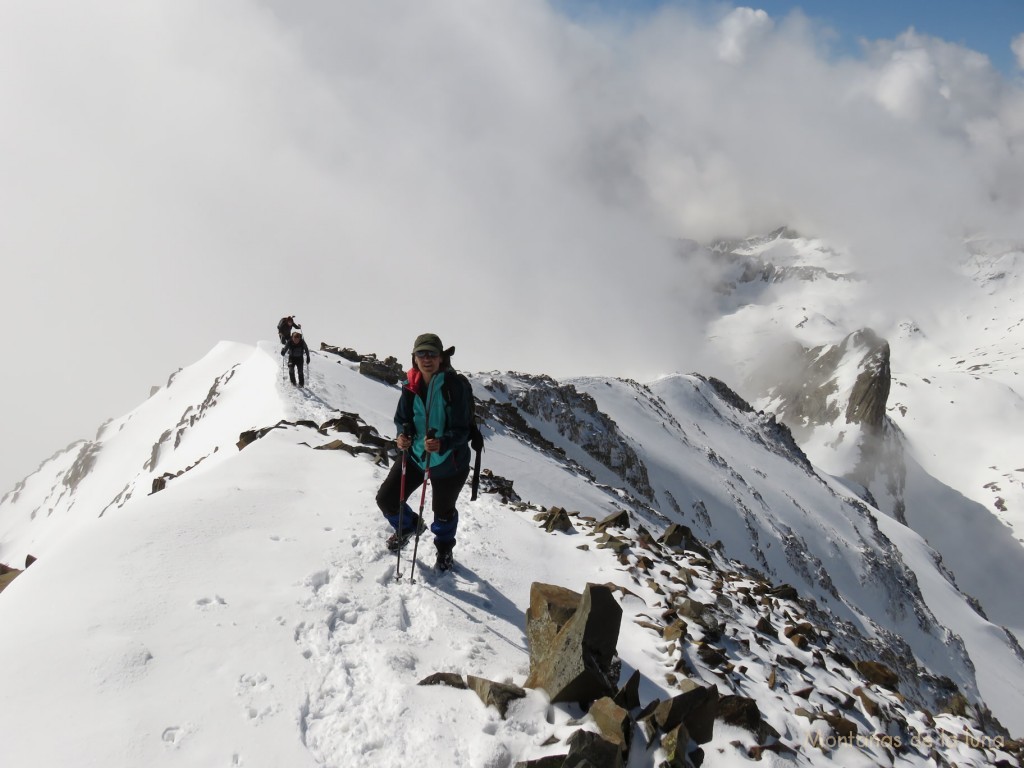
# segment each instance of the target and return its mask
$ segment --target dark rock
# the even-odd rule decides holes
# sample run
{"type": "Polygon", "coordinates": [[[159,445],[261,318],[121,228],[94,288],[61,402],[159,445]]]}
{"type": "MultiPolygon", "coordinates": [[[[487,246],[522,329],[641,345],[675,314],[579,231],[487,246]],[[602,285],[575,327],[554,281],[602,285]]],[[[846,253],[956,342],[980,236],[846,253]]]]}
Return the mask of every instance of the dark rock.
{"type": "Polygon", "coordinates": [[[799,595],[796,589],[787,583],[766,592],[770,596],[785,600],[796,600],[799,595]]]}
{"type": "Polygon", "coordinates": [[[543,526],[546,531],[551,532],[559,531],[567,533],[576,531],[575,530],[567,512],[564,508],[554,507],[544,514],[543,522],[543,526]]]}
{"type": "MultiPolygon", "coordinates": [[[[553,603],[539,594],[535,603],[535,589],[546,586],[534,584],[531,590],[531,605],[527,617],[527,634],[531,656],[531,671],[525,685],[530,688],[542,688],[547,691],[552,701],[582,702],[595,700],[616,693],[620,664],[615,654],[622,612],[609,587],[588,583],[575,611],[552,639],[550,633],[556,624],[551,618],[553,603]]],[[[561,598],[554,606],[565,610],[565,595],[550,587],[547,593],[561,598]]]]}
{"type": "Polygon", "coordinates": [[[762,722],[762,715],[755,700],[746,697],[735,695],[726,695],[719,698],[717,718],[728,724],[743,728],[756,734],[762,722]]]}
{"type": "Polygon", "coordinates": [[[666,753],[667,765],[671,768],[689,768],[692,764],[687,757],[687,749],[691,739],[685,725],[679,724],[661,737],[661,748],[666,753]]]}
{"type": "Polygon", "coordinates": [[[636,669],[626,682],[615,695],[613,699],[617,705],[629,711],[639,708],[641,703],[639,696],[640,673],[636,669]]]}
{"type": "Polygon", "coordinates": [[[595,525],[595,531],[601,532],[605,531],[610,527],[614,527],[627,530],[630,526],[630,520],[627,510],[621,510],[606,517],[595,525]]]}
{"type": "Polygon", "coordinates": [[[418,685],[425,686],[442,685],[462,690],[467,689],[467,684],[461,675],[454,673],[439,672],[431,675],[420,681],[418,685]]]}
{"type": "Polygon", "coordinates": [[[707,558],[711,556],[709,550],[695,538],[690,528],[684,525],[676,524],[671,524],[659,540],[665,546],[678,550],[687,550],[696,552],[707,558]]]}
{"type": "Polygon", "coordinates": [[[397,384],[405,379],[406,375],[402,367],[394,357],[388,357],[384,361],[370,360],[364,360],[359,363],[359,373],[368,377],[376,379],[391,385],[397,384]]]}
{"type": "Polygon", "coordinates": [[[855,740],[858,734],[858,728],[856,724],[849,720],[837,714],[831,713],[825,713],[819,716],[831,726],[838,736],[844,740],[855,740]]]}
{"type": "Polygon", "coordinates": [[[513,489],[513,481],[497,475],[493,473],[490,469],[481,469],[480,480],[479,493],[486,494],[497,494],[504,503],[516,502],[521,501],[520,497],[513,489]]]}
{"type": "Polygon", "coordinates": [[[741,412],[748,413],[752,413],[754,410],[750,404],[719,379],[712,377],[707,377],[705,380],[713,387],[717,395],[735,409],[741,412]]]}
{"type": "Polygon", "coordinates": [[[491,681],[486,679],[468,675],[466,679],[467,687],[475,692],[486,706],[494,706],[500,714],[504,718],[511,703],[526,696],[526,691],[518,686],[491,681]]]}
{"type": "Polygon", "coordinates": [[[859,686],[853,689],[853,694],[857,696],[861,702],[862,707],[865,713],[872,717],[879,718],[882,714],[880,704],[872,697],[867,692],[863,687],[859,686]]]}
{"type": "Polygon", "coordinates": [[[868,682],[884,687],[893,691],[898,691],[899,679],[898,675],[883,663],[874,661],[859,661],[854,665],[857,670],[868,682]]]}
{"type": "Polygon", "coordinates": [[[768,617],[761,616],[754,628],[759,632],[775,637],[777,637],[777,631],[775,628],[767,618],[768,617]]]}
{"type": "Polygon", "coordinates": [[[25,567],[26,569],[30,566],[37,561],[37,557],[27,553],[25,561],[25,567]]]}
{"type": "Polygon", "coordinates": [[[707,666],[714,668],[725,664],[728,660],[723,650],[706,643],[701,643],[697,649],[697,655],[707,666]]]}
{"type": "Polygon", "coordinates": [[[713,729],[719,697],[717,686],[703,687],[691,680],[685,680],[681,682],[684,692],[658,705],[654,712],[653,718],[662,733],[667,733],[681,724],[685,725],[691,736],[698,744],[709,742],[713,737],[713,729]]]}
{"type": "Polygon", "coordinates": [[[569,740],[570,750],[563,763],[563,768],[623,768],[623,763],[622,753],[618,745],[605,739],[599,734],[583,730],[577,730],[569,740]]]}
{"type": "Polygon", "coordinates": [[[328,352],[342,357],[353,362],[360,362],[368,357],[364,355],[361,355],[351,348],[340,348],[321,341],[320,351],[328,352]]]}

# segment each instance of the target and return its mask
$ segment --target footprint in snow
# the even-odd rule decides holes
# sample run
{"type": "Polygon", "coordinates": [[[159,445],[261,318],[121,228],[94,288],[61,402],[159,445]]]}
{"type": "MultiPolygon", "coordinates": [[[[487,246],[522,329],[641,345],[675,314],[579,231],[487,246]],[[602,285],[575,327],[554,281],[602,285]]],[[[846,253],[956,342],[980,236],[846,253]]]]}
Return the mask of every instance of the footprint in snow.
{"type": "Polygon", "coordinates": [[[175,746],[181,741],[185,734],[185,730],[181,727],[175,726],[165,728],[161,736],[161,740],[168,745],[175,746]]]}
{"type": "Polygon", "coordinates": [[[196,608],[202,610],[208,610],[222,607],[227,605],[226,601],[219,595],[215,595],[212,597],[206,597],[200,598],[195,601],[196,608]]]}

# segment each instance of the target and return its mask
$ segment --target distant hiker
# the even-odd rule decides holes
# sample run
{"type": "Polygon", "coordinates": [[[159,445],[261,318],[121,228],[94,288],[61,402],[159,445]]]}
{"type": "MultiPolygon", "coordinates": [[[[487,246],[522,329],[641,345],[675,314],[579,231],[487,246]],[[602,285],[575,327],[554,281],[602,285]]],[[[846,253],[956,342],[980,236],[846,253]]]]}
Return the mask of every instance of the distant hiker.
{"type": "Polygon", "coordinates": [[[435,569],[446,571],[452,568],[458,521],[457,499],[470,471],[470,431],[472,416],[472,399],[468,387],[451,385],[458,383],[458,375],[449,362],[455,347],[445,350],[438,335],[424,334],[415,338],[412,363],[393,418],[399,433],[395,441],[399,449],[407,452],[403,499],[402,462],[396,462],[379,489],[376,499],[377,505],[396,532],[387,541],[388,549],[394,551],[402,548],[409,539],[426,528],[422,518],[405,502],[428,476],[432,495],[433,522],[430,526],[437,551],[435,569]],[[402,434],[406,427],[411,434],[402,434]]]}
{"type": "Polygon", "coordinates": [[[295,322],[294,316],[286,316],[280,320],[277,327],[280,341],[282,345],[287,343],[291,335],[291,329],[296,328],[301,329],[301,325],[295,322]]]}
{"type": "Polygon", "coordinates": [[[283,357],[287,355],[289,377],[292,384],[296,384],[295,370],[298,369],[298,386],[304,388],[303,354],[307,365],[310,361],[310,354],[308,346],[303,338],[301,330],[295,327],[281,352],[283,357]]]}

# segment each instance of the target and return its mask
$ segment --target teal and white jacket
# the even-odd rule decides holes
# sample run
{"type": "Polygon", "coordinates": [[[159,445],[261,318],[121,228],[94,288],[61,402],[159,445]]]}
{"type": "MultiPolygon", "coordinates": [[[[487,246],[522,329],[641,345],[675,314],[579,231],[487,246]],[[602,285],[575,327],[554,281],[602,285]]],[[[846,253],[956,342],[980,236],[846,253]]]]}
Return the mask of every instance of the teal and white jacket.
{"type": "Polygon", "coordinates": [[[439,479],[455,475],[469,469],[471,453],[469,443],[472,412],[467,390],[459,384],[455,371],[449,368],[435,374],[427,385],[419,370],[414,367],[408,371],[407,376],[394,418],[398,433],[402,433],[406,423],[412,426],[410,456],[421,469],[426,469],[429,455],[431,476],[439,479]],[[440,451],[431,455],[425,451],[424,442],[430,429],[436,430],[435,436],[440,440],[440,451]]]}

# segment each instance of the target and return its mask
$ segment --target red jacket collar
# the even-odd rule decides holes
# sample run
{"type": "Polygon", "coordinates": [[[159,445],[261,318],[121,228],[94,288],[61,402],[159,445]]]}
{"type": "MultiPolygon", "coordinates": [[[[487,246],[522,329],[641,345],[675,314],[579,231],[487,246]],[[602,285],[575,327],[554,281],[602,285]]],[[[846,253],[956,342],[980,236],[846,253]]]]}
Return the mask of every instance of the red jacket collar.
{"type": "Polygon", "coordinates": [[[425,390],[425,383],[421,373],[417,368],[413,367],[408,370],[407,375],[407,381],[406,388],[417,394],[423,394],[425,390]]]}

